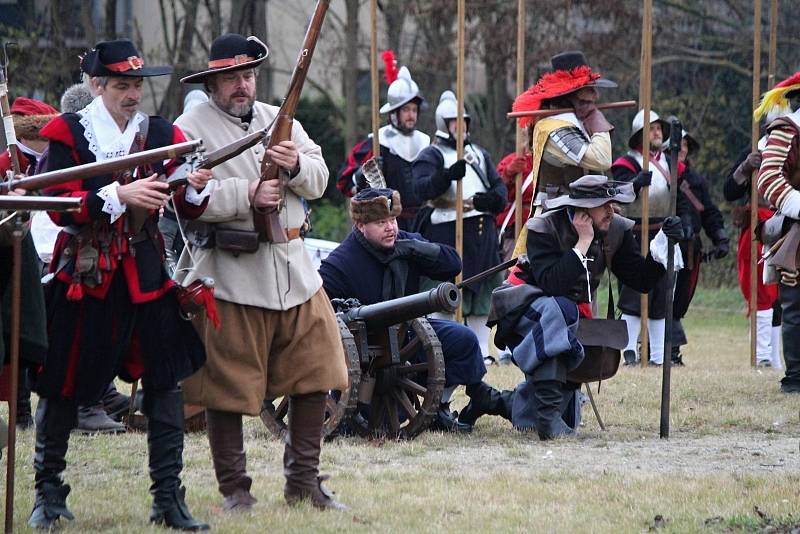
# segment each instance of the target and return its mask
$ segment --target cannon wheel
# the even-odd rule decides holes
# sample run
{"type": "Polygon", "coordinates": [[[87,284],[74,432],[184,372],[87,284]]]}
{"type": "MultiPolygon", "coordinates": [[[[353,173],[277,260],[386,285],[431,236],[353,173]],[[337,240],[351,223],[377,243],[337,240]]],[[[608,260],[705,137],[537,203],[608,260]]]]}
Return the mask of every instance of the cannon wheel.
{"type": "MultiPolygon", "coordinates": [[[[342,391],[337,390],[329,392],[326,402],[325,415],[325,420],[322,430],[322,437],[327,437],[336,429],[344,417],[353,413],[356,409],[358,397],[358,385],[361,379],[360,358],[353,335],[341,319],[337,316],[336,318],[340,333],[348,375],[348,386],[346,390],[342,391]]],[[[276,437],[283,438],[287,431],[289,397],[285,396],[277,399],[264,401],[260,415],[261,420],[270,432],[276,437]]]]}
{"type": "Polygon", "coordinates": [[[434,330],[425,318],[417,318],[405,324],[401,332],[406,332],[406,339],[412,330],[416,336],[400,350],[400,364],[374,371],[375,385],[370,406],[369,421],[357,412],[350,419],[352,426],[362,436],[386,435],[406,439],[410,439],[427,429],[438,408],[445,383],[445,368],[441,344],[434,330]],[[424,359],[416,361],[416,356],[420,347],[423,348],[424,359]]]}

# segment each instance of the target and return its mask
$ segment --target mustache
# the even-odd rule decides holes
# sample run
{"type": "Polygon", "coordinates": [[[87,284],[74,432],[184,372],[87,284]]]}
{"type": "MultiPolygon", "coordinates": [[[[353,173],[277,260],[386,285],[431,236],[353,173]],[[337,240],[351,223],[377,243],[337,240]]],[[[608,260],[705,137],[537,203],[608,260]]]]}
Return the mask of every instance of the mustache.
{"type": "Polygon", "coordinates": [[[251,96],[247,93],[243,92],[236,92],[231,95],[232,99],[234,97],[241,97],[248,98],[251,96]]]}
{"type": "Polygon", "coordinates": [[[126,107],[130,106],[139,105],[139,100],[135,100],[131,99],[132,100],[127,100],[122,103],[122,106],[126,107]]]}

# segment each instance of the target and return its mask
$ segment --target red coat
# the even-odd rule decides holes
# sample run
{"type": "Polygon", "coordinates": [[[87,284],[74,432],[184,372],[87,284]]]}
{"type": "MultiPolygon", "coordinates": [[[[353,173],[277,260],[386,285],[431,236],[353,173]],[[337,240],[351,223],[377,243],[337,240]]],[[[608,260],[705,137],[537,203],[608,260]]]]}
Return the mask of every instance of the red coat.
{"type": "MultiPolygon", "coordinates": [[[[100,282],[92,287],[81,277],[75,275],[75,264],[80,258],[62,261],[63,254],[74,237],[65,231],[60,234],[55,245],[51,270],[59,281],[71,286],[71,298],[80,299],[85,294],[101,299],[105,298],[115,273],[120,269],[124,272],[132,302],[136,304],[155,300],[167,292],[174,284],[163,268],[163,241],[159,232],[154,231],[152,238],[132,246],[128,240],[133,238],[126,229],[128,217],[127,212],[108,226],[113,235],[107,242],[108,251],[98,244],[97,233],[93,234],[93,245],[101,251],[98,258],[100,282]]],[[[50,140],[48,154],[42,166],[44,172],[96,161],[89,149],[77,114],[64,114],[51,121],[41,131],[42,136],[50,140]]],[[[106,175],[61,184],[46,189],[44,194],[84,199],[80,212],[49,212],[51,218],[58,226],[69,226],[79,231],[92,224],[96,230],[104,226],[95,224],[109,221],[109,215],[101,210],[104,203],[97,195],[99,189],[113,182],[117,177],[106,175]]],[[[182,132],[160,117],[151,117],[144,150],[187,141],[182,132]]],[[[193,219],[201,215],[207,204],[207,198],[200,207],[186,202],[184,186],[174,193],[176,208],[182,219],[193,219]]],[[[175,162],[171,161],[164,165],[156,165],[142,173],[159,172],[171,172],[175,162]]],[[[158,212],[150,210],[150,224],[157,226],[158,212]]]]}
{"type": "MultiPolygon", "coordinates": [[[[506,170],[513,160],[517,157],[517,153],[510,153],[501,160],[497,166],[497,171],[507,188],[507,198],[508,202],[503,211],[496,216],[496,223],[498,228],[501,227],[508,213],[515,202],[516,192],[515,177],[506,177],[506,170]]],[[[523,209],[523,223],[528,219],[533,195],[533,187],[529,186],[523,193],[522,203],[523,209]]],[[[533,165],[532,155],[529,153],[525,155],[525,168],[523,174],[523,182],[531,174],[533,165]]],[[[513,226],[513,216],[509,224],[513,226]]]]}

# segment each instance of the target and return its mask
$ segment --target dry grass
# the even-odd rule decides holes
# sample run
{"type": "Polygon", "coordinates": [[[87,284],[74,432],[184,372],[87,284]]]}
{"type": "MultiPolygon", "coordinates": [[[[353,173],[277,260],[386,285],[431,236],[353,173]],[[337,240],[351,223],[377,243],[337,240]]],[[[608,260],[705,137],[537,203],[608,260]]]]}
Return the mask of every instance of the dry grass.
{"type": "MultiPolygon", "coordinates": [[[[188,436],[184,477],[191,509],[219,532],[431,532],[486,531],[509,532],[758,532],[771,520],[773,525],[800,524],[800,517],[791,517],[800,507],[800,461],[798,451],[798,410],[800,399],[778,393],[779,372],[750,370],[746,324],[740,313],[718,310],[739,304],[735,294],[702,294],[686,324],[691,344],[685,352],[686,368],[673,370],[671,440],[658,440],[660,385],[660,370],[623,369],[595,395],[609,430],[602,433],[587,405],[580,438],[553,443],[540,443],[536,438],[513,431],[508,423],[497,418],[482,418],[471,436],[426,434],[411,442],[366,442],[359,439],[340,439],[324,447],[323,469],[334,476],[330,485],[353,509],[344,513],[319,513],[307,507],[290,509],[282,501],[281,447],[255,419],[247,421],[248,468],[255,481],[253,491],[260,501],[251,515],[222,515],[205,436],[188,436]],[[756,506],[767,518],[754,512],[756,506]]],[[[72,437],[66,478],[74,489],[68,503],[78,519],[65,525],[64,532],[148,532],[146,518],[149,506],[145,437],[133,434],[113,437],[72,437]]],[[[16,528],[22,533],[32,502],[32,432],[24,432],[19,443],[16,528]]],[[[502,387],[512,387],[521,375],[512,367],[492,367],[486,381],[502,387]]],[[[463,396],[456,399],[456,406],[466,402],[463,396]]]]}

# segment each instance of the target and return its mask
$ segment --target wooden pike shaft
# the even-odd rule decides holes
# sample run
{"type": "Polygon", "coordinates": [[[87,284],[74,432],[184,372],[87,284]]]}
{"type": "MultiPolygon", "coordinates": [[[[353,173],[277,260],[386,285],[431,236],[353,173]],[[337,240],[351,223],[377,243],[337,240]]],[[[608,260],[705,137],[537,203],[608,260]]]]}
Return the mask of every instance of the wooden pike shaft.
{"type": "MultiPolygon", "coordinates": [[[[750,358],[752,367],[756,367],[757,327],[757,287],[758,283],[757,254],[757,243],[755,235],[755,231],[758,221],[758,200],[759,196],[757,180],[758,172],[756,169],[751,178],[750,211],[750,300],[749,304],[750,314],[750,358]]],[[[762,0],[754,0],[753,76],[752,81],[752,110],[757,107],[760,95],[762,19],[762,0]]],[[[751,151],[756,151],[758,147],[759,133],[759,122],[753,119],[751,111],[751,151]]]]}
{"type": "MultiPolygon", "coordinates": [[[[458,0],[457,21],[458,26],[457,37],[457,124],[456,139],[457,159],[464,159],[464,139],[465,135],[464,106],[465,91],[464,86],[465,38],[465,0],[458,0]]],[[[463,182],[459,179],[456,183],[456,210],[455,233],[455,248],[460,257],[463,258],[463,182]]],[[[459,303],[456,313],[456,321],[463,322],[463,304],[459,303]]],[[[456,278],[456,284],[460,283],[463,277],[460,272],[456,278]]]]}
{"type": "MultiPolygon", "coordinates": [[[[516,95],[521,94],[524,90],[525,66],[525,49],[526,9],[525,0],[518,0],[517,50],[516,79],[516,95]]],[[[522,202],[522,186],[525,176],[520,172],[515,178],[515,217],[514,222],[515,234],[515,240],[519,235],[523,225],[522,214],[523,207],[522,202]]],[[[517,125],[516,130],[516,152],[518,156],[523,156],[525,152],[526,138],[524,130],[517,125]]]]}
{"type": "Polygon", "coordinates": [[[777,52],[777,37],[778,15],[778,0],[770,0],[770,24],[769,47],[768,66],[767,89],[771,88],[775,85],[777,52]]]}
{"type": "Polygon", "coordinates": [[[372,131],[373,134],[372,145],[373,156],[380,156],[379,128],[379,86],[378,63],[377,36],[377,0],[370,0],[371,34],[371,54],[370,58],[371,80],[371,109],[372,131]]]}
{"type": "Polygon", "coordinates": [[[10,534],[13,530],[15,479],[17,403],[19,364],[21,313],[21,251],[23,235],[23,223],[18,215],[14,222],[12,253],[12,284],[10,334],[10,365],[8,370],[10,377],[8,439],[6,482],[5,517],[5,533],[10,534]]]}
{"type": "MultiPolygon", "coordinates": [[[[642,170],[645,172],[649,171],[650,135],[651,87],[652,61],[652,0],[644,0],[642,27],[641,61],[640,72],[640,94],[639,98],[643,111],[643,119],[642,146],[643,159],[642,170]]],[[[649,303],[647,294],[642,294],[640,301],[640,317],[641,321],[640,338],[640,348],[641,367],[647,367],[649,359],[649,336],[648,331],[649,303]]],[[[641,240],[641,254],[646,257],[649,250],[649,187],[644,187],[640,190],[639,197],[641,199],[642,211],[641,223],[642,227],[641,240]]]]}

